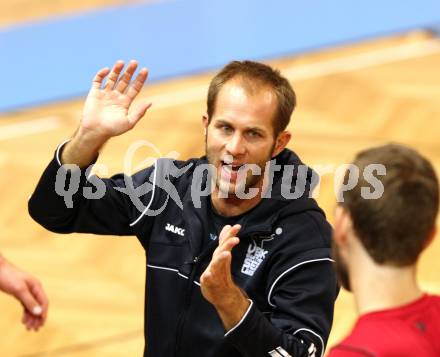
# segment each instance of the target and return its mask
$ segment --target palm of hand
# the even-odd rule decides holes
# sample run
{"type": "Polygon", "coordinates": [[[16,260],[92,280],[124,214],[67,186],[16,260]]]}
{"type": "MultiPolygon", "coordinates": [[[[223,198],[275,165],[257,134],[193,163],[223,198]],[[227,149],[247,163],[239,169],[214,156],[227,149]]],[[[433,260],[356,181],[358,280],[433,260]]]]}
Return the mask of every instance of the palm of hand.
{"type": "Polygon", "coordinates": [[[140,91],[148,76],[148,72],[146,68],[141,69],[135,80],[131,81],[133,75],[137,67],[137,61],[131,61],[122,75],[120,75],[125,64],[121,61],[116,62],[111,71],[107,68],[101,69],[94,78],[92,87],[88,95],[83,112],[83,117],[81,123],[81,128],[107,138],[114,136],[120,135],[133,128],[137,122],[151,105],[151,103],[145,103],[135,110],[131,110],[131,104],[140,91]],[[108,74],[107,81],[103,89],[101,88],[103,81],[108,74]]]}
{"type": "Polygon", "coordinates": [[[86,101],[83,114],[83,128],[92,129],[99,127],[103,134],[110,137],[122,134],[131,128],[128,116],[128,111],[130,104],[129,97],[114,90],[110,91],[96,89],[92,89],[86,101]]]}

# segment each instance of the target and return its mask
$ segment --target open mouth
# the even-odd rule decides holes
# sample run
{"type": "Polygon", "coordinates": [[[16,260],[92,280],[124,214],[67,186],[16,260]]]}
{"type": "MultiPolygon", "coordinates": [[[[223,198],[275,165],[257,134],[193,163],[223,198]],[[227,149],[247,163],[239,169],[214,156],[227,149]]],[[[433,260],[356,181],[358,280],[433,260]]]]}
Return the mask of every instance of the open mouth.
{"type": "Polygon", "coordinates": [[[238,172],[239,169],[245,165],[246,164],[234,164],[228,163],[224,161],[221,161],[221,163],[222,169],[226,169],[226,170],[234,172],[238,172]]]}

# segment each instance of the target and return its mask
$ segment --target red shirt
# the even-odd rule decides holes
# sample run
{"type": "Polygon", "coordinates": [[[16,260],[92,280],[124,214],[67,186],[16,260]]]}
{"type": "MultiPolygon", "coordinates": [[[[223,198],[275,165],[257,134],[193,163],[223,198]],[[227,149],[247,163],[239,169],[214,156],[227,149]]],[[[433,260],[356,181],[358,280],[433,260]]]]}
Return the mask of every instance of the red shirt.
{"type": "Polygon", "coordinates": [[[425,294],[423,297],[407,305],[401,307],[369,313],[361,316],[356,323],[350,335],[332,349],[327,357],[440,357],[440,296],[432,296],[425,294]]]}

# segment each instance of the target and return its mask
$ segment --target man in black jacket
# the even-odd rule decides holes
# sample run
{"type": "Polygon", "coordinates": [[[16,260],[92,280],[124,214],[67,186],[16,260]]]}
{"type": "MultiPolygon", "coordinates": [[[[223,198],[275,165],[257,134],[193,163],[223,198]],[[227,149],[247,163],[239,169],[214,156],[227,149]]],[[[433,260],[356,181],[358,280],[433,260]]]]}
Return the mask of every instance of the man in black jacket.
{"type": "Polygon", "coordinates": [[[251,61],[231,62],[213,78],[208,92],[207,113],[202,117],[206,135],[206,157],[184,161],[160,159],[154,165],[131,176],[119,175],[103,180],[93,176],[89,177],[87,168],[97,159],[99,151],[110,138],[132,129],[150,107],[150,103],[143,104],[138,109],[129,111],[131,103],[141,89],[147,77],[147,69],[141,69],[135,80],[131,81],[138,64],[131,61],[123,74],[124,62],[118,61],[111,70],[106,67],[97,73],[86,102],[80,126],[71,140],[58,147],[55,157],[46,169],[29,203],[29,211],[34,219],[48,229],[60,233],[82,232],[116,235],[136,235],[146,250],[147,266],[145,331],[146,335],[145,356],[163,357],[224,356],[322,356],[332,323],[334,301],[337,294],[337,285],[330,255],[331,229],[322,211],[309,195],[315,174],[303,164],[293,152],[285,148],[291,136],[286,129],[296,102],[295,95],[288,81],[270,67],[251,61]],[[78,184],[79,192],[63,195],[66,177],[78,184]],[[106,83],[102,88],[102,81],[108,76],[106,83]]]}

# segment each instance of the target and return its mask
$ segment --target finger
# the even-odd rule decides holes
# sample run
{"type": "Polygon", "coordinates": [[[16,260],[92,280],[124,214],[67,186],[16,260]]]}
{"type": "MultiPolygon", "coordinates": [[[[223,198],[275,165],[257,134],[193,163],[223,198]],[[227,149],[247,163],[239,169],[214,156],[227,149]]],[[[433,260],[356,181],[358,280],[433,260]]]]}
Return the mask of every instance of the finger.
{"type": "Polygon", "coordinates": [[[38,330],[42,325],[42,319],[38,317],[32,317],[31,319],[30,326],[31,330],[33,330],[38,331],[38,330]]]}
{"type": "Polygon", "coordinates": [[[26,284],[17,292],[16,297],[23,305],[27,310],[29,312],[33,314],[34,315],[41,315],[43,311],[43,309],[35,298],[32,294],[30,290],[30,287],[26,284]]]}
{"type": "Polygon", "coordinates": [[[219,235],[219,246],[220,244],[225,238],[228,234],[230,229],[233,228],[229,225],[225,225],[222,229],[219,235]]]}
{"type": "Polygon", "coordinates": [[[228,284],[234,283],[233,282],[231,271],[232,256],[231,252],[223,252],[221,260],[223,270],[224,269],[223,273],[224,275],[224,279],[226,279],[228,284]]]}
{"type": "Polygon", "coordinates": [[[114,64],[114,65],[110,73],[105,86],[105,90],[108,91],[112,90],[124,66],[124,62],[120,60],[114,64]]]}
{"type": "Polygon", "coordinates": [[[28,324],[29,312],[28,314],[25,308],[24,310],[22,320],[21,320],[24,326],[25,324],[26,328],[28,324]]]}
{"type": "Polygon", "coordinates": [[[231,252],[234,247],[239,244],[240,241],[238,237],[233,237],[224,243],[214,251],[211,261],[209,264],[208,268],[210,268],[215,264],[216,264],[218,260],[224,252],[231,252]]]}
{"type": "Polygon", "coordinates": [[[31,330],[35,330],[36,326],[36,317],[32,316],[30,316],[29,319],[29,329],[31,330]]]}
{"type": "Polygon", "coordinates": [[[42,286],[38,281],[31,289],[32,292],[37,301],[41,307],[42,309],[41,317],[43,320],[43,324],[47,318],[49,302],[47,297],[42,286]]]}
{"type": "Polygon", "coordinates": [[[212,261],[210,267],[210,271],[215,274],[216,274],[220,271],[218,270],[221,269],[225,263],[225,259],[227,259],[227,256],[232,254],[231,253],[227,251],[226,251],[218,254],[212,261]]]}
{"type": "Polygon", "coordinates": [[[238,233],[241,228],[241,226],[237,224],[238,225],[230,226],[225,226],[220,234],[219,242],[219,246],[221,246],[227,241],[238,234],[238,233]]]}
{"type": "Polygon", "coordinates": [[[236,224],[230,229],[232,230],[232,234],[234,235],[238,234],[239,230],[240,232],[241,226],[240,224],[236,224]]]}
{"type": "Polygon", "coordinates": [[[134,127],[140,119],[144,116],[146,112],[152,105],[152,103],[145,103],[129,114],[128,119],[129,122],[132,127],[134,127]]]}
{"type": "Polygon", "coordinates": [[[40,317],[36,317],[32,318],[34,319],[32,323],[32,328],[36,331],[38,331],[44,324],[44,322],[42,318],[40,317]]]}
{"type": "Polygon", "coordinates": [[[126,90],[130,83],[132,77],[137,68],[138,64],[135,60],[132,60],[128,65],[123,75],[122,75],[115,88],[118,91],[122,93],[126,90]]]}
{"type": "Polygon", "coordinates": [[[27,330],[30,330],[32,327],[32,322],[33,316],[27,311],[25,311],[24,315],[24,323],[26,327],[27,330]]]}
{"type": "Polygon", "coordinates": [[[135,80],[129,87],[127,91],[127,95],[132,101],[136,97],[141,90],[145,82],[148,77],[148,71],[146,68],[142,68],[139,72],[135,80]]]}
{"type": "Polygon", "coordinates": [[[224,241],[234,236],[238,233],[241,228],[242,227],[238,224],[237,224],[233,226],[227,225],[223,228],[220,234],[219,241],[224,241]]]}
{"type": "Polygon", "coordinates": [[[238,245],[240,241],[238,237],[232,237],[226,241],[220,248],[219,252],[230,251],[237,245],[238,245]]]}
{"type": "Polygon", "coordinates": [[[218,247],[213,256],[214,257],[218,256],[224,252],[231,252],[234,247],[239,244],[240,241],[238,237],[233,237],[222,243],[222,245],[218,247]]]}
{"type": "Polygon", "coordinates": [[[221,252],[214,260],[210,268],[210,272],[214,275],[216,281],[223,281],[228,278],[228,277],[231,273],[230,274],[231,257],[231,253],[229,252],[221,252]]]}
{"type": "Polygon", "coordinates": [[[110,71],[111,70],[107,67],[98,71],[93,80],[92,84],[92,88],[95,89],[100,89],[103,81],[110,71]]]}

